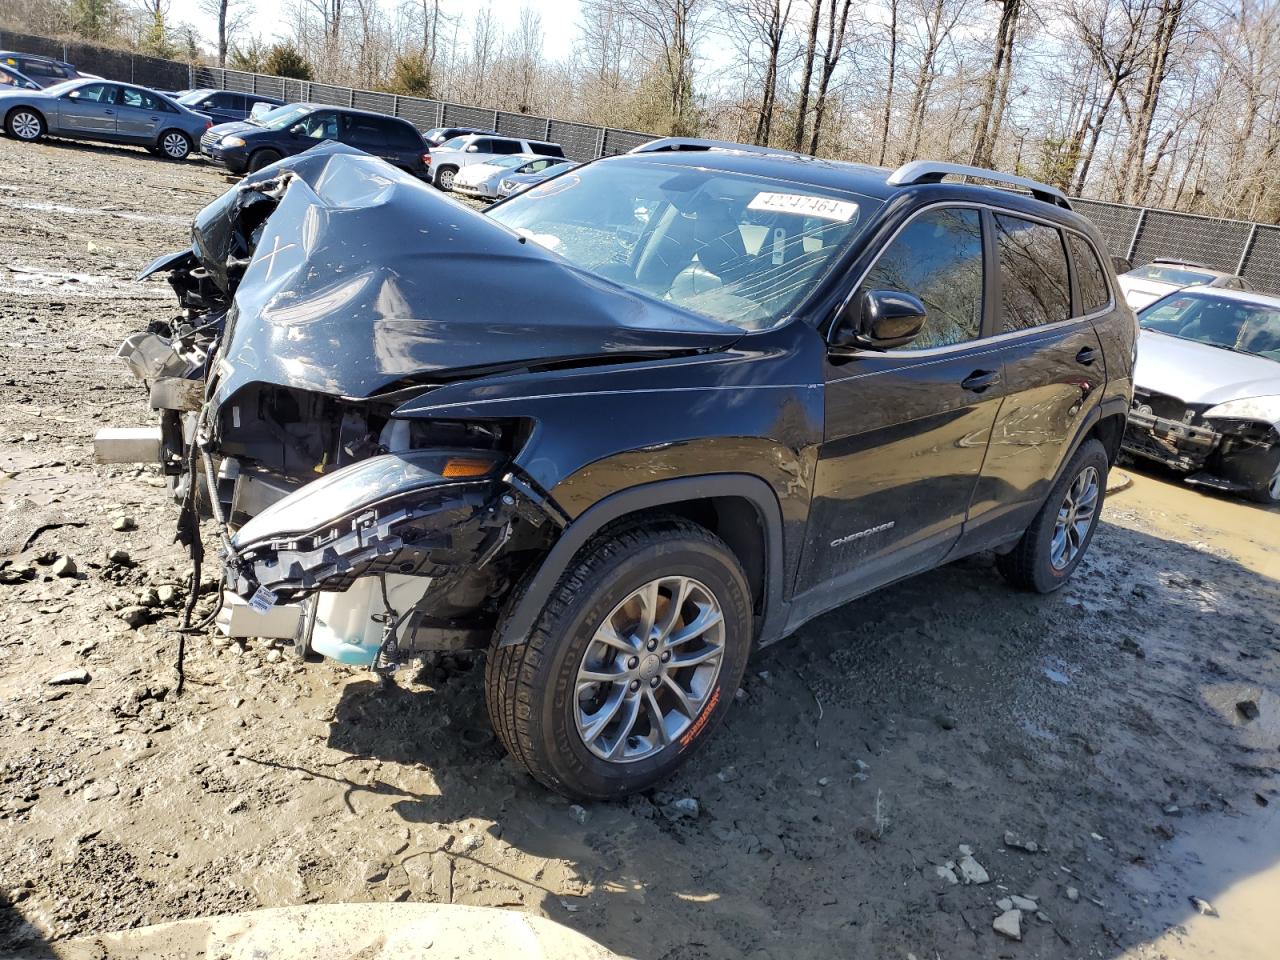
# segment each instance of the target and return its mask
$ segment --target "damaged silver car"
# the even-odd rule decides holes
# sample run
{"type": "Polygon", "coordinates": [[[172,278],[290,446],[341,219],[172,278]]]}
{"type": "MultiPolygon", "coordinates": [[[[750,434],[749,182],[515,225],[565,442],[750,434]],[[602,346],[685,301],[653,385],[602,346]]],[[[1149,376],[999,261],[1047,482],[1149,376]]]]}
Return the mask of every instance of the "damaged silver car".
{"type": "Polygon", "coordinates": [[[1156,460],[1184,473],[1188,483],[1241,494],[1264,503],[1280,503],[1280,297],[1198,288],[1170,294],[1137,314],[1141,328],[1133,405],[1124,439],[1124,450],[1136,456],[1156,460]]]}

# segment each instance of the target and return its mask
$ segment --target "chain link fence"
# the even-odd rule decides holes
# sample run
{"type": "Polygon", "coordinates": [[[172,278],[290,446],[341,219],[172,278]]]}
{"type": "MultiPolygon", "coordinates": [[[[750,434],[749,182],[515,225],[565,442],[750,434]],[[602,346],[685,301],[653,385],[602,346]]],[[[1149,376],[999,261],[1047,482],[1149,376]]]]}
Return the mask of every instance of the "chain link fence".
{"type": "MultiPolygon", "coordinates": [[[[559,142],[568,158],[583,161],[624,153],[655,137],[651,134],[585,124],[448,102],[231,70],[198,66],[124,52],[86,43],[65,42],[0,31],[0,48],[45,55],[72,62],[83,71],[159,89],[214,88],[267,95],[291,102],[323,103],[374,111],[404,118],[421,130],[442,126],[478,127],[509,136],[559,142]]],[[[1257,290],[1280,295],[1280,226],[1209,217],[1077,198],[1072,205],[1098,227],[1113,254],[1127,258],[1137,267],[1158,257],[1183,259],[1241,275],[1257,290]]]]}

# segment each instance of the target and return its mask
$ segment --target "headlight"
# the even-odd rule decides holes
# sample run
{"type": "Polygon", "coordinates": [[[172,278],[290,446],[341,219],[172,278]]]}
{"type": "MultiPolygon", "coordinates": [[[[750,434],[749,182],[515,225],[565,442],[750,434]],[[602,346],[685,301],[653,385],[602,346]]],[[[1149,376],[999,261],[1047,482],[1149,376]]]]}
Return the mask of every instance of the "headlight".
{"type": "Polygon", "coordinates": [[[1260,421],[1274,425],[1280,424],[1280,395],[1237,399],[1225,402],[1209,409],[1203,415],[1205,419],[1227,419],[1260,421]]]}
{"type": "Polygon", "coordinates": [[[231,135],[223,138],[219,144],[223,147],[236,148],[245,146],[245,140],[239,136],[231,135]]]}
{"type": "Polygon", "coordinates": [[[240,547],[256,542],[310,533],[379,503],[413,493],[427,487],[452,481],[481,478],[493,472],[500,463],[500,455],[487,451],[433,449],[386,454],[359,461],[312,482],[268,507],[241,527],[233,539],[234,546],[240,547]]]}
{"type": "Polygon", "coordinates": [[[512,181],[504,179],[499,183],[499,189],[506,191],[514,190],[515,185],[512,181]]]}

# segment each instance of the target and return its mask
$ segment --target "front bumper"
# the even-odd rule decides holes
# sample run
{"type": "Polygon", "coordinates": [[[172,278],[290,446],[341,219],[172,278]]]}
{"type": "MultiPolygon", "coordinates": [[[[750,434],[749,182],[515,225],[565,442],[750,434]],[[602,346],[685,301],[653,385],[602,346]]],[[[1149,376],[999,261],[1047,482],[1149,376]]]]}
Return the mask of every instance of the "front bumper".
{"type": "Polygon", "coordinates": [[[1122,446],[1127,452],[1159,461],[1180,470],[1189,471],[1201,469],[1220,445],[1223,435],[1215,430],[1140,412],[1135,409],[1130,411],[1122,446]]]}
{"type": "Polygon", "coordinates": [[[464,184],[460,183],[455,179],[453,187],[454,192],[479,199],[495,199],[496,193],[485,184],[464,184]]]}

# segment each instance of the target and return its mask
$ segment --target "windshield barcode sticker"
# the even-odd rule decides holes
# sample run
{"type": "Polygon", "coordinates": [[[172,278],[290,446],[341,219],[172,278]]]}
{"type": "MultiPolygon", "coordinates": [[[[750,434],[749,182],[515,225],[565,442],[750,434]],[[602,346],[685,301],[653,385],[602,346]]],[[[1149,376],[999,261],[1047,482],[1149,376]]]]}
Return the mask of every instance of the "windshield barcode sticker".
{"type": "Polygon", "coordinates": [[[249,601],[249,606],[259,613],[265,613],[272,609],[275,604],[275,596],[273,592],[267,588],[260,585],[249,601]]]}
{"type": "Polygon", "coordinates": [[[760,192],[748,204],[748,209],[816,217],[839,222],[850,222],[858,215],[858,203],[838,200],[818,196],[767,192],[760,192]]]}

